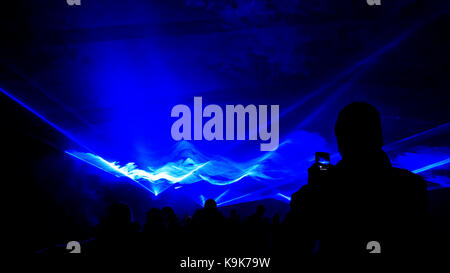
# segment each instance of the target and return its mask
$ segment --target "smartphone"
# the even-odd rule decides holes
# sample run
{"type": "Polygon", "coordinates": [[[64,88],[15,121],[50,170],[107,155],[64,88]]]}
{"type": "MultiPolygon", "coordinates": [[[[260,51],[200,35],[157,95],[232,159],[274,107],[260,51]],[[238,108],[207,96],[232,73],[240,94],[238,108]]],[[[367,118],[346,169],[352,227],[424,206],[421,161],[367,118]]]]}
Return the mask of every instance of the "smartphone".
{"type": "Polygon", "coordinates": [[[330,154],[326,152],[316,152],[315,155],[315,161],[321,170],[327,170],[330,166],[330,154]]]}

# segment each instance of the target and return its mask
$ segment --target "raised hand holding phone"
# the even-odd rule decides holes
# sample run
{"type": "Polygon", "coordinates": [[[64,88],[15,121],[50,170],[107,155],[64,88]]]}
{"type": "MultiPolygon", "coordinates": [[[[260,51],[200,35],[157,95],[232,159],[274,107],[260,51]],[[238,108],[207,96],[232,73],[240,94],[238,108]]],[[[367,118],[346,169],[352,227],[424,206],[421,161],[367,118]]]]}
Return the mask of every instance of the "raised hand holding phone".
{"type": "Polygon", "coordinates": [[[316,152],[315,155],[315,162],[318,166],[320,171],[321,170],[328,170],[331,164],[330,163],[330,154],[326,152],[316,152]]]}

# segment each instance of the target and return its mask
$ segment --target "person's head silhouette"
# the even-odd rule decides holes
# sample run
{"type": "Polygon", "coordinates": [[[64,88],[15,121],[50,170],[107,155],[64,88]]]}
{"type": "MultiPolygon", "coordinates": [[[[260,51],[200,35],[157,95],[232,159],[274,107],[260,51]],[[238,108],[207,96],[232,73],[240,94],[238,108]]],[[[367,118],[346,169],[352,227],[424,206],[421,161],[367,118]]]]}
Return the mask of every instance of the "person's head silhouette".
{"type": "Polygon", "coordinates": [[[206,200],[206,201],[204,205],[205,209],[210,210],[216,210],[217,208],[217,207],[216,203],[214,199],[210,199],[206,200]]]}
{"type": "Polygon", "coordinates": [[[237,217],[237,213],[236,209],[232,209],[230,213],[230,218],[236,218],[237,217]]]}
{"type": "Polygon", "coordinates": [[[265,212],[265,207],[262,205],[258,205],[256,209],[256,214],[257,216],[262,218],[264,216],[265,212]]]}
{"type": "Polygon", "coordinates": [[[335,127],[335,133],[337,140],[338,148],[343,158],[350,158],[365,154],[370,154],[375,153],[381,150],[383,143],[381,121],[379,113],[375,107],[365,102],[354,102],[344,107],[339,114],[335,127]]]}
{"type": "Polygon", "coordinates": [[[151,224],[160,223],[162,220],[162,214],[160,209],[156,208],[153,208],[149,210],[146,215],[146,222],[151,224]]]}
{"type": "Polygon", "coordinates": [[[133,218],[132,213],[130,208],[127,204],[120,202],[115,202],[109,207],[108,218],[113,221],[119,223],[128,223],[133,221],[133,218]]]}

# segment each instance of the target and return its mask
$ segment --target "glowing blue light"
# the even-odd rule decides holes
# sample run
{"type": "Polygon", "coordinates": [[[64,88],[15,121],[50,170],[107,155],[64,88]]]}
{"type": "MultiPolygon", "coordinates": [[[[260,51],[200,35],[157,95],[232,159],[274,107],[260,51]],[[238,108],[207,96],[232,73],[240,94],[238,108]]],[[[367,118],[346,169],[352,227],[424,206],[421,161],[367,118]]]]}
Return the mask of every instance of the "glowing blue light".
{"type": "Polygon", "coordinates": [[[391,147],[394,145],[409,141],[415,138],[435,132],[446,128],[450,126],[450,122],[448,122],[446,123],[441,125],[427,130],[413,135],[399,140],[392,143],[386,146],[385,148],[391,147]]]}
{"type": "MultiPolygon", "coordinates": [[[[122,176],[115,173],[111,171],[116,169],[113,168],[109,171],[105,169],[101,168],[97,165],[89,161],[84,159],[85,158],[80,157],[73,153],[66,151],[65,153],[70,155],[76,158],[93,166],[97,167],[101,169],[117,176],[118,177],[122,176]]],[[[155,191],[151,189],[137,181],[129,177],[127,178],[129,178],[135,182],[140,186],[149,191],[153,193],[155,191]]],[[[103,159],[99,159],[99,160],[104,161],[103,159]]],[[[106,162],[108,163],[110,162],[106,162]]],[[[110,164],[106,164],[108,165],[110,164]]]]}
{"type": "Polygon", "coordinates": [[[318,163],[326,165],[330,164],[330,161],[326,160],[319,160],[318,163]]]}
{"type": "Polygon", "coordinates": [[[217,197],[215,199],[216,203],[220,200],[221,200],[222,197],[226,195],[229,191],[229,189],[225,191],[217,197]]]}
{"type": "MultiPolygon", "coordinates": [[[[240,202],[273,197],[279,197],[289,201],[289,196],[279,192],[279,187],[293,183],[297,189],[306,182],[307,173],[306,171],[310,164],[307,160],[299,160],[291,145],[299,144],[299,139],[289,139],[281,144],[277,151],[265,153],[261,156],[244,162],[236,162],[225,157],[204,155],[188,142],[177,142],[175,150],[165,162],[158,161],[158,158],[149,158],[148,162],[154,162],[154,166],[139,167],[133,162],[122,165],[117,162],[106,160],[99,156],[91,153],[70,151],[65,152],[70,155],[118,177],[126,177],[137,183],[142,187],[156,195],[160,194],[172,186],[177,189],[184,185],[199,183],[200,189],[203,193],[200,197],[201,204],[213,195],[218,205],[230,204],[236,201],[240,202]],[[213,186],[227,186],[224,191],[219,188],[212,190],[204,185],[205,182],[213,186]],[[241,195],[237,197],[231,193],[238,191],[241,195]],[[237,184],[238,188],[230,188],[237,184]],[[232,199],[225,200],[225,196],[232,199]],[[286,144],[289,147],[283,148],[286,144]],[[295,160],[291,160],[294,155],[295,160]]],[[[449,158],[413,171],[418,173],[449,163],[449,158]]],[[[301,134],[300,138],[305,137],[301,134]]]]}
{"type": "Polygon", "coordinates": [[[37,117],[58,131],[68,138],[82,147],[89,151],[93,151],[87,147],[80,141],[65,130],[55,124],[46,118],[42,115],[31,108],[17,98],[0,87],[0,92],[1,92],[17,103],[37,117]]]}
{"type": "Polygon", "coordinates": [[[206,201],[206,198],[202,195],[200,195],[201,203],[202,206],[204,206],[206,201]]]}
{"type": "Polygon", "coordinates": [[[447,159],[431,164],[415,170],[413,171],[412,172],[416,174],[419,173],[435,168],[449,163],[450,162],[450,158],[447,158],[447,159]]]}
{"type": "Polygon", "coordinates": [[[238,197],[225,201],[218,204],[217,205],[217,206],[221,206],[228,203],[241,199],[245,197],[247,197],[251,195],[253,193],[249,193],[242,195],[238,197]]]}
{"type": "MultiPolygon", "coordinates": [[[[66,151],[66,153],[117,177],[126,177],[138,183],[156,195],[162,192],[173,185],[178,184],[191,184],[202,181],[205,181],[212,185],[221,186],[230,185],[238,182],[245,178],[251,178],[257,180],[262,179],[269,180],[273,178],[265,174],[266,166],[266,161],[270,159],[273,154],[267,153],[255,159],[242,163],[238,163],[226,158],[220,157],[208,157],[202,154],[189,144],[178,142],[176,150],[181,148],[189,150],[188,156],[175,158],[168,162],[157,168],[150,166],[146,168],[139,168],[136,164],[132,162],[122,165],[114,161],[108,161],[97,155],[90,153],[71,151],[66,151]]],[[[227,192],[226,190],[215,199],[220,200],[227,192]]]]}
{"type": "Polygon", "coordinates": [[[277,195],[289,201],[290,202],[291,201],[291,197],[289,197],[281,193],[277,193],[277,195]]]}
{"type": "MultiPolygon", "coordinates": [[[[365,65],[369,64],[373,64],[376,59],[392,49],[396,47],[408,38],[412,34],[423,27],[426,22],[421,22],[411,27],[406,31],[389,42],[371,54],[364,58],[360,60],[337,75],[333,79],[317,89],[305,97],[301,99],[288,108],[280,114],[280,118],[285,115],[307,102],[314,97],[322,93],[326,90],[335,85],[347,77],[358,71],[365,65]]],[[[318,110],[313,113],[304,120],[299,124],[307,123],[315,116],[325,108],[323,107],[319,107],[318,110]]],[[[342,87],[339,89],[343,89],[346,87],[342,87]]]]}

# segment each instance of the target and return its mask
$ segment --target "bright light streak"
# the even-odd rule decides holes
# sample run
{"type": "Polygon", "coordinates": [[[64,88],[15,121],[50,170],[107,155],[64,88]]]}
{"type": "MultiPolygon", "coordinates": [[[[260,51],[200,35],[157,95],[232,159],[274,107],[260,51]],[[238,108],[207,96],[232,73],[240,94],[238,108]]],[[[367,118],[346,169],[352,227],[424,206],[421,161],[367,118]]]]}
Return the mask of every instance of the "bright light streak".
{"type": "Polygon", "coordinates": [[[221,203],[217,204],[217,206],[221,206],[228,203],[241,199],[248,196],[252,194],[253,193],[247,193],[249,194],[242,195],[238,197],[225,201],[221,203]]]}
{"type": "Polygon", "coordinates": [[[291,197],[289,197],[281,193],[277,193],[277,195],[289,201],[290,202],[291,201],[291,197]]]}
{"type": "Polygon", "coordinates": [[[364,58],[358,61],[351,66],[344,70],[336,76],[329,82],[320,87],[311,93],[307,96],[301,99],[281,113],[280,118],[285,115],[307,102],[312,98],[320,94],[331,87],[335,85],[346,78],[351,75],[356,71],[360,70],[363,66],[369,64],[373,64],[376,59],[392,49],[396,47],[408,38],[412,34],[424,26],[426,22],[422,22],[411,27],[406,31],[389,42],[371,54],[364,58]]]}
{"type": "Polygon", "coordinates": [[[206,201],[205,197],[202,195],[200,195],[201,203],[202,206],[204,206],[206,201]]]}
{"type": "MultiPolygon", "coordinates": [[[[210,183],[212,185],[218,185],[222,186],[236,183],[247,177],[257,180],[261,179],[270,180],[272,178],[264,173],[267,161],[271,157],[272,153],[266,153],[262,156],[252,160],[242,163],[238,163],[223,157],[207,157],[195,149],[192,145],[180,142],[176,147],[178,153],[171,153],[176,154],[176,158],[171,159],[160,167],[147,166],[146,168],[140,168],[133,162],[122,165],[115,161],[108,161],[97,155],[90,153],[71,151],[66,151],[66,153],[87,163],[118,177],[124,176],[143,185],[155,194],[159,193],[176,184],[190,184],[203,181],[210,183]],[[182,156],[179,156],[180,149],[182,156]]],[[[216,198],[218,200],[222,198],[227,192],[227,190],[216,198]]]]}
{"type": "MultiPolygon", "coordinates": [[[[89,164],[105,171],[106,171],[106,170],[91,162],[84,159],[85,158],[80,157],[73,153],[67,151],[64,153],[71,155],[71,156],[89,164]]],[[[138,181],[137,181],[132,178],[127,176],[129,178],[135,182],[140,186],[156,195],[157,195],[157,193],[156,191],[149,188],[138,181]]],[[[118,177],[120,177],[121,176],[110,171],[107,171],[108,172],[118,177]]],[[[117,169],[113,168],[111,169],[115,170],[117,169]]],[[[108,162],[104,161],[107,163],[110,163],[108,162]]],[[[119,173],[121,173],[120,170],[119,173]]],[[[101,160],[103,160],[102,158],[101,160]]]]}
{"type": "Polygon", "coordinates": [[[215,199],[216,203],[225,195],[229,192],[229,189],[225,191],[217,197],[215,199]]]}
{"type": "Polygon", "coordinates": [[[30,112],[37,117],[58,131],[68,138],[82,147],[89,151],[91,151],[92,150],[87,147],[80,141],[74,137],[69,133],[68,132],[49,120],[39,113],[35,111],[17,98],[3,89],[1,88],[0,87],[0,91],[14,101],[30,112]]]}
{"type": "Polygon", "coordinates": [[[438,131],[444,128],[449,127],[450,123],[450,122],[446,123],[441,125],[427,130],[410,136],[399,140],[394,142],[390,144],[385,146],[384,148],[391,148],[391,146],[408,141],[415,138],[428,134],[432,133],[433,132],[438,131]]]}
{"type": "Polygon", "coordinates": [[[450,158],[447,158],[447,159],[431,164],[415,170],[413,171],[412,172],[416,174],[419,173],[435,168],[449,163],[450,162],[450,158]]]}

